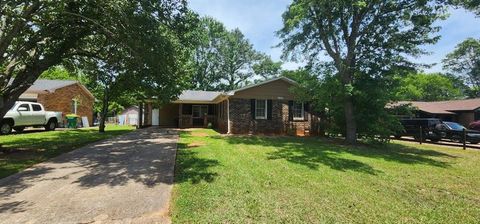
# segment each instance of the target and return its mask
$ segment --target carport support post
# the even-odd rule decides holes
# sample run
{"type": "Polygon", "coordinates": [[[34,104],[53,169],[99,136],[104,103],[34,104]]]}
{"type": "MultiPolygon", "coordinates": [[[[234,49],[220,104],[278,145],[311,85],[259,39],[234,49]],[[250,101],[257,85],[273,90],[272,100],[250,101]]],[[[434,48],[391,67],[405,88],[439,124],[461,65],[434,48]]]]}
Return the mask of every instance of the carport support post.
{"type": "Polygon", "coordinates": [[[136,127],[141,128],[142,128],[143,124],[143,104],[141,101],[139,104],[139,110],[138,117],[137,122],[138,120],[138,126],[136,127]]]}
{"type": "Polygon", "coordinates": [[[465,128],[463,130],[463,150],[466,150],[466,142],[467,132],[465,128]]]}

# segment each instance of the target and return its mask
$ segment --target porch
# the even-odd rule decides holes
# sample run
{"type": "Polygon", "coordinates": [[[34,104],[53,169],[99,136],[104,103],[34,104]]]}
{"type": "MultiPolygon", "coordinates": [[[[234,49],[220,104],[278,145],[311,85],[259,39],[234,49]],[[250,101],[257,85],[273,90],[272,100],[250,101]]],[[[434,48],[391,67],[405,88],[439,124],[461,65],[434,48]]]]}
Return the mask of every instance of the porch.
{"type": "Polygon", "coordinates": [[[157,106],[150,102],[140,103],[139,108],[139,127],[157,126],[164,127],[191,128],[205,128],[209,127],[214,128],[217,126],[217,104],[205,104],[183,103],[173,103],[157,106]]]}

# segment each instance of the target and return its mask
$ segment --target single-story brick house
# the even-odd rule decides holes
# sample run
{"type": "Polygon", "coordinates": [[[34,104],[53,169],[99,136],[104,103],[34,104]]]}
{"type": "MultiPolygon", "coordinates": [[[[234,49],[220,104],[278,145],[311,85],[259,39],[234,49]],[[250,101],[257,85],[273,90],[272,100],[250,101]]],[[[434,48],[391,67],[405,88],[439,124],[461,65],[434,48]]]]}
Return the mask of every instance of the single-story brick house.
{"type": "Polygon", "coordinates": [[[310,104],[297,101],[290,89],[296,82],[285,77],[281,77],[238,89],[230,92],[198,91],[188,90],[183,92],[178,99],[157,109],[149,102],[140,105],[140,113],[145,116],[139,116],[139,125],[144,126],[155,125],[169,127],[189,128],[194,127],[206,127],[210,126],[222,133],[241,134],[284,134],[307,135],[317,133],[319,118],[310,112],[310,104]]]}
{"type": "Polygon", "coordinates": [[[95,99],[91,92],[83,85],[77,81],[65,80],[37,80],[27,91],[20,96],[19,100],[26,101],[37,102],[43,104],[45,108],[45,110],[62,112],[64,117],[68,114],[76,114],[82,117],[87,117],[90,125],[93,125],[93,107],[95,99]]]}
{"type": "Polygon", "coordinates": [[[452,121],[457,122],[467,127],[472,121],[480,120],[480,98],[476,98],[474,99],[455,100],[445,101],[428,102],[412,101],[401,101],[394,104],[395,105],[410,105],[416,109],[415,117],[426,118],[438,118],[444,121],[452,121]]]}

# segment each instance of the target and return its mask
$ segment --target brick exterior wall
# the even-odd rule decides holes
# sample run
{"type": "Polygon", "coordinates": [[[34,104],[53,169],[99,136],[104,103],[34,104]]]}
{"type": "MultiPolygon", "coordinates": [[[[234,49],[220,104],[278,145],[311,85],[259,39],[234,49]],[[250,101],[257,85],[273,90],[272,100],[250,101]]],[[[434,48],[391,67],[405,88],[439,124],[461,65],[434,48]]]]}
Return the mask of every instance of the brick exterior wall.
{"type": "Polygon", "coordinates": [[[289,115],[288,100],[272,100],[272,116],[271,120],[263,119],[262,120],[256,119],[252,119],[250,99],[230,99],[230,116],[231,134],[279,134],[302,135],[308,135],[311,128],[312,119],[317,119],[305,110],[305,115],[308,121],[289,121],[289,115]]]}
{"type": "Polygon", "coordinates": [[[45,110],[62,112],[65,120],[65,115],[73,113],[72,108],[72,100],[78,100],[77,109],[77,115],[82,116],[80,117],[86,116],[91,126],[93,123],[93,110],[94,100],[83,88],[79,86],[81,84],[74,84],[72,85],[57,89],[55,92],[51,93],[39,94],[36,101],[44,105],[45,110]]]}

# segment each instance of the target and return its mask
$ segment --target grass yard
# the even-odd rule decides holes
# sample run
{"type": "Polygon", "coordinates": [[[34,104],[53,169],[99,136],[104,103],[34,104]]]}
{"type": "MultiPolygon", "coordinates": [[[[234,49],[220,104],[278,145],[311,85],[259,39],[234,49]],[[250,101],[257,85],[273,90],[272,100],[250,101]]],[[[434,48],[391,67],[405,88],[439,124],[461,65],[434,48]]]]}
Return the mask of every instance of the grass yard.
{"type": "Polygon", "coordinates": [[[357,147],[345,146],[327,139],[283,137],[224,137],[211,130],[198,130],[181,133],[176,168],[174,194],[171,212],[174,223],[371,223],[480,223],[480,151],[468,150],[438,146],[396,142],[389,145],[379,146],[361,146],[357,147]]]}
{"type": "Polygon", "coordinates": [[[6,153],[0,152],[0,178],[2,178],[27,168],[37,163],[39,163],[51,158],[80,147],[89,143],[108,138],[132,131],[135,127],[127,126],[107,126],[105,133],[98,133],[98,127],[94,128],[67,130],[62,130],[46,132],[44,131],[0,136],[0,143],[4,149],[12,152],[6,153]]]}

